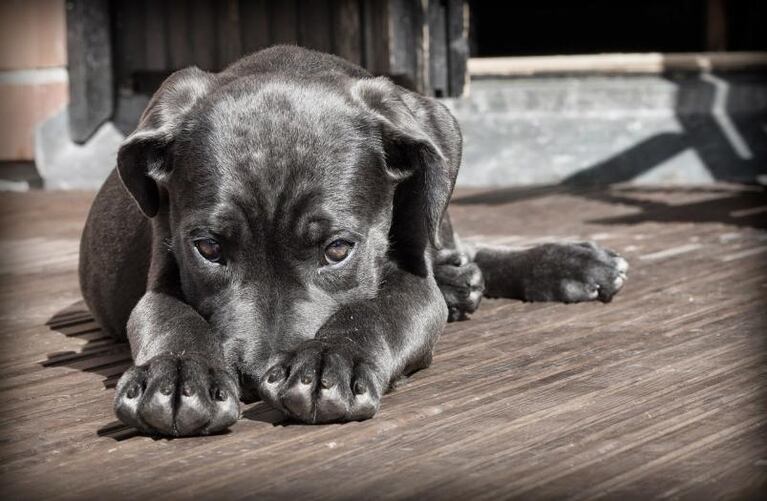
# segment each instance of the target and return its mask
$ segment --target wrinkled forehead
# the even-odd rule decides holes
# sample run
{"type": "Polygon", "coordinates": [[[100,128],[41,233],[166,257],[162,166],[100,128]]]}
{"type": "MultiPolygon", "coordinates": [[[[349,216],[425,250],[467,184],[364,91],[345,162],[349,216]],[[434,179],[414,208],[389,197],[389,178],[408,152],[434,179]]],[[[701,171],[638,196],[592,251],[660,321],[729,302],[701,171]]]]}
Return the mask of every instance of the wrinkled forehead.
{"type": "Polygon", "coordinates": [[[245,162],[253,163],[270,154],[274,156],[288,154],[287,158],[299,159],[308,155],[320,157],[324,154],[338,154],[347,149],[343,143],[355,143],[364,139],[365,119],[343,95],[329,87],[317,85],[300,85],[294,82],[283,82],[277,81],[263,84],[254,83],[244,88],[236,88],[213,97],[203,118],[209,143],[219,160],[230,166],[245,162]]]}
{"type": "Polygon", "coordinates": [[[261,215],[276,217],[290,208],[286,205],[299,206],[298,211],[321,210],[333,212],[334,217],[360,218],[369,207],[377,207],[386,203],[387,190],[382,151],[373,125],[342,95],[323,88],[276,81],[259,88],[224,93],[216,98],[203,112],[189,137],[188,146],[195,151],[193,162],[197,164],[191,179],[197,189],[210,192],[208,199],[218,205],[233,203],[257,208],[261,215]]]}

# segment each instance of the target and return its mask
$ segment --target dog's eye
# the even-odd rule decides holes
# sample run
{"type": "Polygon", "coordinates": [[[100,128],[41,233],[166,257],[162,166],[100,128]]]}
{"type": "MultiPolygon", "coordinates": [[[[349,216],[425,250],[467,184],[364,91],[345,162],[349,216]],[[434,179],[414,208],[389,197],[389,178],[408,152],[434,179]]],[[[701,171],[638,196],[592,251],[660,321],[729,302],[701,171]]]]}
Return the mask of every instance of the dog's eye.
{"type": "Polygon", "coordinates": [[[202,257],[211,262],[220,262],[222,258],[222,249],[220,244],[215,240],[208,238],[195,240],[194,243],[195,247],[202,257]]]}
{"type": "Polygon", "coordinates": [[[332,264],[339,263],[348,257],[354,245],[354,244],[341,238],[330,243],[325,249],[325,258],[328,264],[332,264]]]}

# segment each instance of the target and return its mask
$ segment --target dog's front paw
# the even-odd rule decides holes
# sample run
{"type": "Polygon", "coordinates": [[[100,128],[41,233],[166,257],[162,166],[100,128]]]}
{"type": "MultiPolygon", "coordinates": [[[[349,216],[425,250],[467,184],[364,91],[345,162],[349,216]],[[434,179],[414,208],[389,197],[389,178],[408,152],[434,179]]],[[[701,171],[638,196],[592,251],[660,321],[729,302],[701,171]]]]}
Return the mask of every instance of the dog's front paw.
{"type": "Polygon", "coordinates": [[[625,259],[613,251],[599,246],[591,242],[582,242],[567,244],[546,244],[530,250],[535,253],[529,276],[524,282],[524,299],[530,301],[559,301],[568,303],[598,300],[608,303],[620,291],[627,279],[628,263],[625,259]]]}
{"type": "Polygon", "coordinates": [[[324,340],[309,340],[304,342],[294,351],[280,354],[273,359],[260,384],[260,394],[264,400],[290,417],[308,423],[320,423],[363,420],[372,417],[378,409],[384,384],[377,375],[373,364],[358,356],[350,346],[324,340]]]}
{"type": "Polygon", "coordinates": [[[173,436],[203,435],[223,430],[234,424],[239,417],[239,408],[237,384],[227,371],[212,366],[202,357],[163,355],[153,358],[146,365],[132,367],[126,371],[118,382],[114,405],[117,416],[123,423],[134,426],[145,433],[173,436]]]}
{"type": "Polygon", "coordinates": [[[469,262],[466,256],[456,251],[448,251],[441,251],[438,255],[434,265],[434,277],[447,303],[449,315],[447,320],[451,322],[468,318],[468,314],[475,312],[479,306],[485,287],[484,279],[481,270],[475,262],[469,262]]]}

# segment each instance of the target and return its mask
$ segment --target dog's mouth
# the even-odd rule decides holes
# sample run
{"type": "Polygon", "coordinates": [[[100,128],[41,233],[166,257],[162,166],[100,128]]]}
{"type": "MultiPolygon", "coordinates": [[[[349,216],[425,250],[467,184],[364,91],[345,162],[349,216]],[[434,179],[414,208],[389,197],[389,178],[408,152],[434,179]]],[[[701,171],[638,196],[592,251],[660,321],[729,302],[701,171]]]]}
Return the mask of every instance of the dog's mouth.
{"type": "Polygon", "coordinates": [[[261,400],[257,388],[241,388],[240,401],[244,404],[250,404],[261,400]]]}
{"type": "Polygon", "coordinates": [[[240,401],[245,404],[249,404],[260,400],[258,389],[258,380],[253,375],[245,374],[239,371],[238,371],[240,386],[240,401]]]}
{"type": "Polygon", "coordinates": [[[254,402],[258,402],[261,398],[258,393],[258,386],[240,386],[240,401],[244,404],[251,404],[254,402]]]}

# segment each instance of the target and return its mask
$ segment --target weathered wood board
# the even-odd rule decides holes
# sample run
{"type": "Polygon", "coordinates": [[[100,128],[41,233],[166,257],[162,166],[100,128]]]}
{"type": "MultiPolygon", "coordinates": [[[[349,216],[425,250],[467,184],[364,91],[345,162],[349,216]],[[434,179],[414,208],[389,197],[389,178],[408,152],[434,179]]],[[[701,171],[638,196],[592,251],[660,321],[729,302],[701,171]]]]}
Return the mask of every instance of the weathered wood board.
{"type": "Polygon", "coordinates": [[[767,483],[767,340],[767,197],[762,189],[718,185],[696,189],[611,188],[605,191],[572,192],[556,189],[459,192],[451,209],[458,230],[467,240],[520,245],[555,239],[593,239],[624,254],[632,264],[629,283],[612,304],[530,304],[488,299],[472,320],[448,325],[439,343],[432,367],[413,376],[407,384],[384,398],[381,411],[372,421],[326,426],[285,425],[278,414],[258,402],[244,409],[243,417],[227,435],[165,441],[140,436],[113,421],[111,406],[114,382],[130,362],[127,348],[104,337],[80,303],[76,272],[79,234],[92,193],[52,193],[4,194],[0,202],[0,402],[0,480],[5,498],[181,497],[212,498],[242,497],[335,499],[432,498],[452,499],[676,497],[694,499],[759,497],[767,483]]]}

